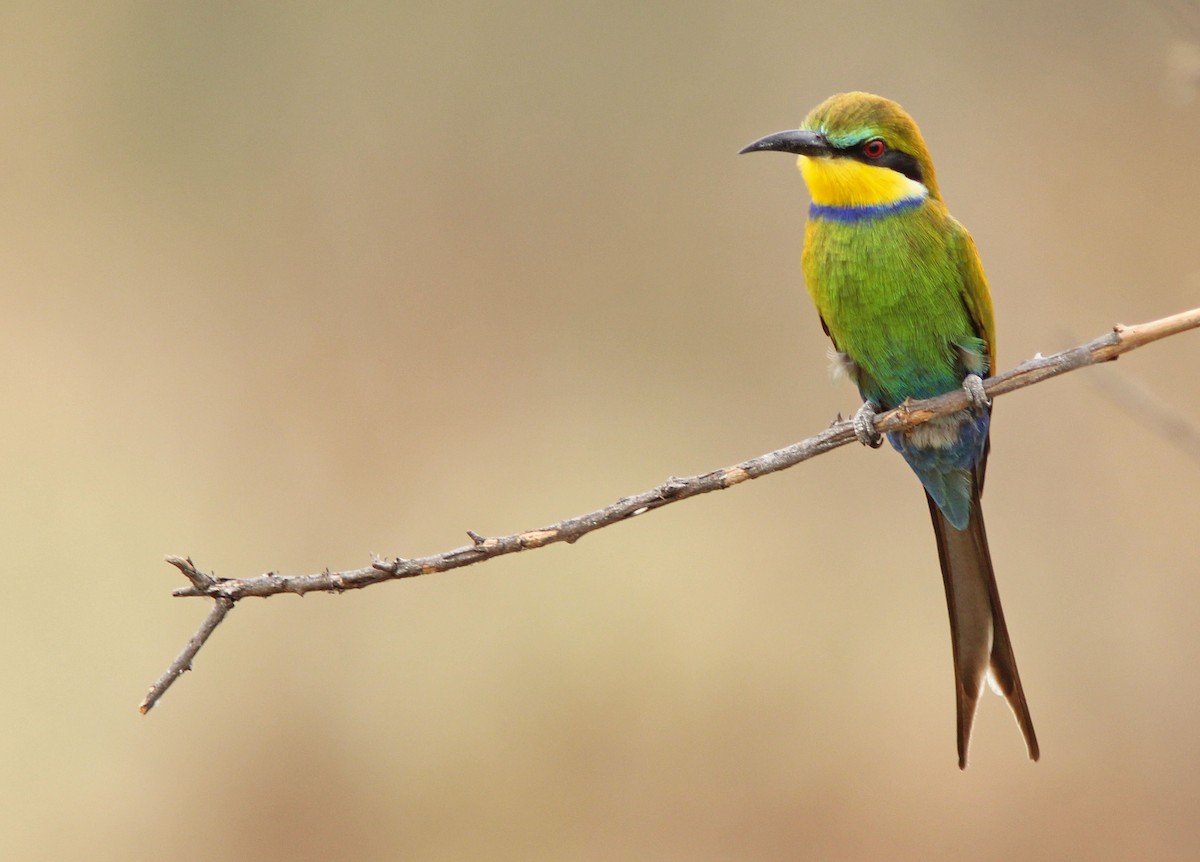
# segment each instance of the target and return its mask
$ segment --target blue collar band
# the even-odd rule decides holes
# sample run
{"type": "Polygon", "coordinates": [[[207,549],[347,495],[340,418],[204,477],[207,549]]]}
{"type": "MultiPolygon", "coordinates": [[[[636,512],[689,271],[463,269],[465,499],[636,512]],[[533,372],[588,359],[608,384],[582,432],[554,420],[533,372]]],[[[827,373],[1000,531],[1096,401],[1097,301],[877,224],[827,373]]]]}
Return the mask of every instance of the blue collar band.
{"type": "Polygon", "coordinates": [[[845,223],[855,223],[893,215],[919,207],[927,201],[927,196],[922,195],[903,199],[893,203],[861,206],[836,206],[812,204],[809,210],[809,218],[845,223]]]}

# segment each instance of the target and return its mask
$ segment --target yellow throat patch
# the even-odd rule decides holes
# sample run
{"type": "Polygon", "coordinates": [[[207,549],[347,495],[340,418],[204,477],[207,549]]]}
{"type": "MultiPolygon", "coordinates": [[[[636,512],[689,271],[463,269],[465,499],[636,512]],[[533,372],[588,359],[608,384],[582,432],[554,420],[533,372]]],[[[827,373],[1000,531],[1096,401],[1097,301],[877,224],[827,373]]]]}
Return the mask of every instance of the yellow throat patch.
{"type": "Polygon", "coordinates": [[[889,168],[866,164],[851,158],[812,157],[801,155],[798,159],[798,165],[814,203],[823,206],[854,207],[892,204],[902,200],[925,196],[929,193],[925,185],[889,168]]]}

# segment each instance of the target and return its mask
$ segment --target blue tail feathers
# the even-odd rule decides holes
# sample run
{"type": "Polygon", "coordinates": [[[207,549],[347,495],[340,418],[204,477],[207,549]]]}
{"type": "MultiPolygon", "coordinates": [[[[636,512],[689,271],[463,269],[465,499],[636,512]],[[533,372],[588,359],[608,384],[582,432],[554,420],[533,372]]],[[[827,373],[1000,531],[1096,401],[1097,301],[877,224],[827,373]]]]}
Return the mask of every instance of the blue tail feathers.
{"type": "Polygon", "coordinates": [[[906,433],[892,433],[887,435],[892,445],[904,458],[920,479],[929,495],[955,530],[965,530],[969,524],[975,468],[984,452],[990,420],[988,410],[978,415],[965,411],[940,419],[935,419],[906,433]]]}

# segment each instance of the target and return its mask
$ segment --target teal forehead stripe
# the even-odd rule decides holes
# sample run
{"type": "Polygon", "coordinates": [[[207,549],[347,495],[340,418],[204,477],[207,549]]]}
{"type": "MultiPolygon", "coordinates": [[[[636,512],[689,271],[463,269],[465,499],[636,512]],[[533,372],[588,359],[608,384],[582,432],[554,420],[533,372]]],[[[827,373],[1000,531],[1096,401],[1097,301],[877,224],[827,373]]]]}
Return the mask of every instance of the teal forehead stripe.
{"type": "Polygon", "coordinates": [[[841,206],[821,205],[814,203],[809,207],[809,218],[844,223],[852,223],[884,217],[917,208],[926,202],[927,197],[922,195],[899,200],[893,203],[861,206],[841,206]]]}
{"type": "Polygon", "coordinates": [[[817,130],[825,135],[830,144],[839,149],[851,149],[874,137],[879,137],[880,133],[874,129],[866,129],[860,128],[850,132],[828,132],[823,129],[817,130]]]}

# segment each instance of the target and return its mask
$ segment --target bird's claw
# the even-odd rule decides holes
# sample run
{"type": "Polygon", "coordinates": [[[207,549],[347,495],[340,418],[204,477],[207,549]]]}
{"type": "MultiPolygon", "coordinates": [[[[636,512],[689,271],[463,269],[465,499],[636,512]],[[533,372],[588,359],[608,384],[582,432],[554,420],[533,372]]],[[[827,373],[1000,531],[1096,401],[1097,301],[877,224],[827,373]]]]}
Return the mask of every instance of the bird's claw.
{"type": "Polygon", "coordinates": [[[856,438],[860,443],[871,448],[878,448],[882,443],[882,437],[875,428],[876,409],[874,404],[870,401],[864,401],[860,408],[856,411],[852,418],[852,422],[856,438]]]}
{"type": "Polygon", "coordinates": [[[969,374],[963,380],[962,387],[967,393],[970,406],[974,412],[981,413],[992,405],[986,394],[982,378],[977,374],[969,374]]]}

